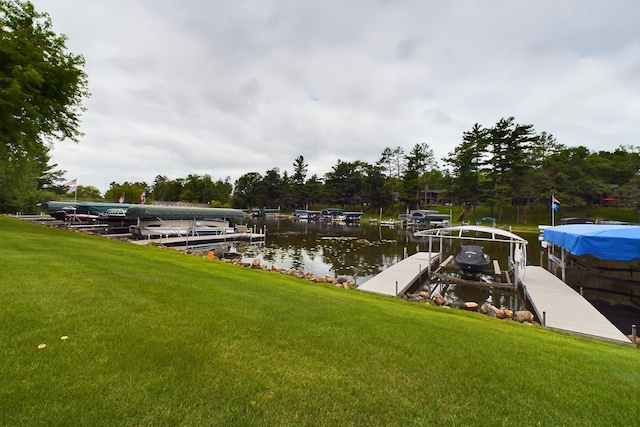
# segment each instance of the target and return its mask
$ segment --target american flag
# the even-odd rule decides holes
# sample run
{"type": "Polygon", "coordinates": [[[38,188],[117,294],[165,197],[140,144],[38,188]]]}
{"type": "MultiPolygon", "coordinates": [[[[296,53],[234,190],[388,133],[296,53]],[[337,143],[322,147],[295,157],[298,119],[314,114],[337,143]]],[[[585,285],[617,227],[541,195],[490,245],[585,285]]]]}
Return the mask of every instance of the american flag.
{"type": "Polygon", "coordinates": [[[119,203],[124,203],[125,199],[125,195],[124,193],[120,196],[119,201],[119,203]]]}
{"type": "Polygon", "coordinates": [[[63,185],[70,188],[67,191],[67,193],[73,193],[77,188],[77,178],[73,178],[75,179],[65,182],[63,185]]]}
{"type": "Polygon", "coordinates": [[[145,204],[146,202],[146,190],[144,191],[143,192],[140,197],[141,203],[141,204],[145,204]]]}

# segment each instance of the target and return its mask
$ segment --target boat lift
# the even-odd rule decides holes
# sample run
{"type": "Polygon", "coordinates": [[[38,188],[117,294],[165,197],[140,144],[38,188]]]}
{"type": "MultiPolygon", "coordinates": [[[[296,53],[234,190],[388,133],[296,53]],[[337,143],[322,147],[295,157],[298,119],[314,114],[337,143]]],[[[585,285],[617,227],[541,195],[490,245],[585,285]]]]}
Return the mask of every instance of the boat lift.
{"type": "MultiPolygon", "coordinates": [[[[513,271],[514,277],[514,286],[517,288],[519,281],[524,277],[527,255],[527,240],[509,231],[493,227],[477,225],[465,225],[459,226],[424,230],[414,233],[414,236],[424,237],[428,237],[428,252],[430,255],[433,251],[433,238],[439,239],[439,250],[442,251],[443,243],[444,238],[449,239],[469,240],[477,242],[485,241],[490,242],[509,243],[509,255],[508,260],[509,266],[509,271],[513,271]]],[[[494,265],[494,270],[499,272],[499,266],[494,265]]],[[[431,278],[431,270],[429,269],[428,273],[431,278]]]]}

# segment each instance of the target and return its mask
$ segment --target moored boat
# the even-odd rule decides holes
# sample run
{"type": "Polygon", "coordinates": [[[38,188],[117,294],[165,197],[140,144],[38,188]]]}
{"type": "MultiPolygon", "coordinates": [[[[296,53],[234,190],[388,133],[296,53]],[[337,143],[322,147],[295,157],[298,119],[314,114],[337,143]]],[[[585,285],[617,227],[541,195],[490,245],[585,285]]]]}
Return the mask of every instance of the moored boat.
{"type": "Polygon", "coordinates": [[[490,257],[483,252],[483,248],[478,245],[463,245],[459,254],[455,258],[456,262],[463,272],[470,273],[478,273],[483,271],[490,263],[490,257]]]}
{"type": "Polygon", "coordinates": [[[106,223],[112,225],[117,225],[123,227],[126,225],[132,225],[137,223],[137,218],[131,218],[126,216],[127,208],[109,208],[104,212],[100,212],[97,219],[99,223],[106,223]]]}
{"type": "Polygon", "coordinates": [[[191,219],[167,220],[156,219],[158,220],[145,220],[142,225],[133,225],[129,227],[130,232],[137,237],[151,238],[156,237],[173,237],[192,236],[215,235],[228,234],[235,233],[235,228],[226,220],[193,220],[191,219]]]}
{"type": "Polygon", "coordinates": [[[228,234],[236,232],[232,219],[241,220],[245,215],[241,210],[233,209],[211,208],[175,207],[152,205],[140,205],[131,207],[126,211],[126,217],[136,219],[137,223],[129,227],[130,233],[139,238],[143,237],[148,238],[168,236],[194,236],[228,234]]]}
{"type": "Polygon", "coordinates": [[[323,220],[334,221],[339,221],[345,219],[338,219],[344,216],[344,210],[340,208],[326,208],[322,210],[321,209],[320,213],[323,220]]]}
{"type": "Polygon", "coordinates": [[[396,225],[400,225],[402,224],[402,220],[396,220],[392,218],[391,218],[387,220],[380,221],[380,225],[383,226],[389,227],[393,227],[396,225]]]}
{"type": "Polygon", "coordinates": [[[361,212],[344,212],[343,214],[345,223],[346,222],[355,223],[359,223],[363,214],[365,213],[361,212]]]}

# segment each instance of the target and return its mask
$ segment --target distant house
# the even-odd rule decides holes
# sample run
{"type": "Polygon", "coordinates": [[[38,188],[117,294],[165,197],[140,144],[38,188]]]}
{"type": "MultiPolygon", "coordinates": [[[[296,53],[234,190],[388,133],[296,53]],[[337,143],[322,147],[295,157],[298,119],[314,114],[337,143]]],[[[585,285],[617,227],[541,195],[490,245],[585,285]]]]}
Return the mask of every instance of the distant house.
{"type": "Polygon", "coordinates": [[[446,191],[444,190],[432,190],[428,189],[428,190],[424,191],[426,190],[421,191],[421,202],[425,202],[428,205],[434,205],[441,201],[441,195],[446,191]]]}

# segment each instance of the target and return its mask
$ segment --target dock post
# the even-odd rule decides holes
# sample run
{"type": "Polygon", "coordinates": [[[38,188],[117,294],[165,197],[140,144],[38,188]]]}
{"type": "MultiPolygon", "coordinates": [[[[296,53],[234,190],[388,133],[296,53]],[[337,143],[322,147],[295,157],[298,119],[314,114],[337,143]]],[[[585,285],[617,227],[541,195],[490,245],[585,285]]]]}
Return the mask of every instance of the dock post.
{"type": "Polygon", "coordinates": [[[419,264],[419,275],[418,277],[420,287],[422,284],[422,273],[421,264],[419,264]]]}
{"type": "Polygon", "coordinates": [[[398,282],[396,279],[395,283],[396,289],[395,294],[396,292],[396,298],[398,295],[398,282]]]}
{"type": "Polygon", "coordinates": [[[583,288],[584,287],[580,286],[580,295],[583,296],[583,288]]]}
{"type": "Polygon", "coordinates": [[[635,324],[633,324],[632,327],[632,343],[635,345],[637,345],[637,333],[636,329],[637,329],[635,324]]]}
{"type": "Polygon", "coordinates": [[[542,326],[546,328],[546,311],[543,311],[543,313],[542,326]]]}

